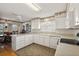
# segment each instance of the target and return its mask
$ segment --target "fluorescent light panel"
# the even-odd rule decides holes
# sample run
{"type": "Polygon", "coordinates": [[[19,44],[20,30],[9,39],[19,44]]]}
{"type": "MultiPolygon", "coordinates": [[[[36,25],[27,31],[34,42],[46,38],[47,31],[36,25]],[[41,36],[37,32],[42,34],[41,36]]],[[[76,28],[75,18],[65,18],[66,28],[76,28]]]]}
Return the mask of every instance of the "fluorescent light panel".
{"type": "Polygon", "coordinates": [[[34,10],[36,11],[40,11],[41,9],[37,4],[33,3],[25,3],[34,10]]]}

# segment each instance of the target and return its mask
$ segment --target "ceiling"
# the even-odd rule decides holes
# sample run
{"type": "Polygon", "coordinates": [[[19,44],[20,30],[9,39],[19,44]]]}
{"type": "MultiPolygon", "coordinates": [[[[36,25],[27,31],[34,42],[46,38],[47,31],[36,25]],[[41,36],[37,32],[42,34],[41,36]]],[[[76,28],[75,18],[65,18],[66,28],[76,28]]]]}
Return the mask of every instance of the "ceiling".
{"type": "Polygon", "coordinates": [[[44,17],[53,15],[55,12],[59,12],[65,10],[66,8],[66,3],[35,3],[42,9],[39,11],[35,11],[29,7],[29,6],[24,3],[0,3],[0,17],[3,17],[8,18],[12,20],[23,21],[27,21],[31,19],[31,18],[40,17],[44,17]],[[21,17],[20,18],[20,16],[21,16],[21,17]]]}

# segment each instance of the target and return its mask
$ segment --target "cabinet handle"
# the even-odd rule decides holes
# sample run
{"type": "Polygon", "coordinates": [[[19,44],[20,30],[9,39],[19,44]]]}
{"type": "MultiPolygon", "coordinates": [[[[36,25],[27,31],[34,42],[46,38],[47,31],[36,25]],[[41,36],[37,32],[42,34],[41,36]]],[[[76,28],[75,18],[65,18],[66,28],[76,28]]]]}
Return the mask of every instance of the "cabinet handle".
{"type": "Polygon", "coordinates": [[[57,45],[59,44],[59,40],[58,38],[57,45]]]}

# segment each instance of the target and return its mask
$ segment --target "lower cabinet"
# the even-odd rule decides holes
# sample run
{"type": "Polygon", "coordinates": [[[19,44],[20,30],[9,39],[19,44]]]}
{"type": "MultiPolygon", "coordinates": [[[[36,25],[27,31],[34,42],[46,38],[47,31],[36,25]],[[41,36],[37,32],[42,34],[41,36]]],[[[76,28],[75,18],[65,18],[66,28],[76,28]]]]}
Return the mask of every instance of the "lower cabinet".
{"type": "Polygon", "coordinates": [[[32,42],[32,35],[24,35],[22,36],[13,36],[12,39],[12,49],[15,51],[24,47],[28,45],[32,44],[33,40],[32,42]]]}
{"type": "Polygon", "coordinates": [[[12,49],[16,51],[17,50],[25,46],[25,43],[24,36],[19,36],[21,37],[16,36],[12,36],[12,49]]]}
{"type": "Polygon", "coordinates": [[[44,35],[43,38],[43,43],[42,41],[43,45],[44,46],[49,47],[49,36],[44,35]]]}
{"type": "Polygon", "coordinates": [[[19,43],[15,42],[17,43],[16,46],[16,50],[20,49],[25,46],[24,43],[26,42],[21,42],[19,43]]]}
{"type": "Polygon", "coordinates": [[[49,47],[52,48],[56,49],[60,39],[60,37],[57,37],[51,36],[49,42],[49,47]]]}
{"type": "Polygon", "coordinates": [[[52,48],[56,49],[58,43],[60,38],[56,36],[45,35],[41,35],[37,34],[33,35],[29,34],[30,35],[17,36],[12,36],[12,49],[16,51],[17,50],[22,48],[33,43],[40,44],[40,45],[52,48]]]}
{"type": "Polygon", "coordinates": [[[33,35],[32,36],[33,43],[40,44],[40,39],[39,41],[40,37],[40,36],[35,34],[33,35]]]}
{"type": "Polygon", "coordinates": [[[34,39],[33,37],[34,41],[34,43],[39,44],[43,46],[44,46],[56,49],[57,46],[59,42],[60,37],[55,36],[43,35],[34,35],[34,39]]]}
{"type": "Polygon", "coordinates": [[[33,43],[32,36],[33,35],[26,35],[24,36],[25,44],[24,42],[25,46],[29,45],[33,43]]]}
{"type": "Polygon", "coordinates": [[[40,45],[44,45],[44,36],[43,35],[39,35],[39,43],[40,45]]]}
{"type": "Polygon", "coordinates": [[[35,35],[34,38],[34,43],[38,44],[49,47],[49,36],[43,35],[35,35]]]}

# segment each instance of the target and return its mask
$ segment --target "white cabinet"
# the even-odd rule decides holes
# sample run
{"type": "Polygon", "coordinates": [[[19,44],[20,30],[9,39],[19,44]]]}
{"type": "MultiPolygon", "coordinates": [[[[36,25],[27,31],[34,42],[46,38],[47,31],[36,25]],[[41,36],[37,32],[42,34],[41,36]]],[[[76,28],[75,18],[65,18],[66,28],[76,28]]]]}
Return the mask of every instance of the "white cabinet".
{"type": "Polygon", "coordinates": [[[21,36],[19,37],[16,35],[16,36],[12,36],[12,48],[13,50],[17,50],[25,46],[25,39],[24,39],[24,36],[21,36]],[[17,37],[16,36],[17,36],[17,37]]]}
{"type": "Polygon", "coordinates": [[[15,51],[24,47],[33,43],[40,44],[40,45],[52,48],[56,49],[59,38],[59,37],[47,35],[39,34],[27,34],[25,35],[18,35],[12,36],[12,49],[15,51]]]}
{"type": "Polygon", "coordinates": [[[24,35],[25,44],[24,42],[25,46],[26,46],[30,44],[32,44],[33,40],[32,39],[32,35],[28,34],[29,35],[24,35]]]}
{"type": "Polygon", "coordinates": [[[40,23],[40,32],[55,32],[55,29],[56,25],[55,27],[56,24],[54,20],[52,21],[45,21],[40,23]]]}
{"type": "Polygon", "coordinates": [[[12,42],[11,46],[12,44],[12,48],[15,52],[16,48],[16,37],[14,36],[12,36],[12,42]]]}
{"type": "Polygon", "coordinates": [[[49,44],[49,47],[52,48],[56,49],[60,39],[61,38],[57,37],[51,36],[49,42],[50,40],[49,44]]]}
{"type": "MultiPolygon", "coordinates": [[[[79,5],[78,7],[79,4],[77,2],[76,4],[70,3],[67,9],[67,21],[69,21],[69,24],[71,28],[76,27],[74,26],[79,25],[79,5]]],[[[79,28],[79,27],[78,26],[78,28],[79,28]]]]}
{"type": "Polygon", "coordinates": [[[45,35],[39,35],[41,34],[37,35],[34,35],[34,39],[33,37],[34,41],[34,43],[38,44],[49,47],[49,36],[45,35]]]}
{"type": "Polygon", "coordinates": [[[25,44],[24,37],[25,36],[19,36],[21,37],[17,37],[15,41],[16,41],[16,50],[21,48],[24,47],[24,42],[25,44]]]}
{"type": "Polygon", "coordinates": [[[66,18],[67,17],[59,17],[61,18],[56,18],[56,29],[63,29],[67,27],[66,18]]]}
{"type": "Polygon", "coordinates": [[[15,51],[19,49],[24,47],[33,43],[32,36],[33,35],[15,35],[17,36],[12,36],[12,49],[15,51]]]}
{"type": "Polygon", "coordinates": [[[79,24],[77,23],[79,20],[78,21],[78,16],[76,10],[73,11],[67,11],[66,16],[58,18],[56,18],[56,29],[66,29],[71,28],[75,28],[75,25],[79,24]]]}
{"type": "Polygon", "coordinates": [[[43,36],[39,35],[39,39],[37,43],[38,44],[43,45],[43,36]]]}
{"type": "Polygon", "coordinates": [[[39,44],[44,46],[44,39],[45,39],[44,35],[40,35],[39,38],[39,44]]]}
{"type": "Polygon", "coordinates": [[[74,27],[76,23],[75,12],[76,11],[69,11],[68,13],[67,11],[67,16],[66,23],[68,26],[68,28],[73,28],[74,27]]]}
{"type": "Polygon", "coordinates": [[[33,32],[37,32],[40,28],[40,19],[34,19],[36,20],[32,20],[31,23],[31,31],[33,32]]]}
{"type": "Polygon", "coordinates": [[[39,44],[39,40],[40,42],[39,38],[39,34],[34,34],[33,37],[33,43],[39,44]]]}
{"type": "Polygon", "coordinates": [[[49,47],[49,39],[50,41],[49,36],[44,35],[42,44],[44,45],[42,46],[45,46],[49,47]]]}

